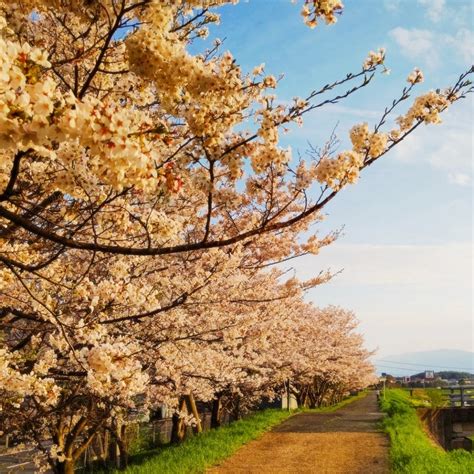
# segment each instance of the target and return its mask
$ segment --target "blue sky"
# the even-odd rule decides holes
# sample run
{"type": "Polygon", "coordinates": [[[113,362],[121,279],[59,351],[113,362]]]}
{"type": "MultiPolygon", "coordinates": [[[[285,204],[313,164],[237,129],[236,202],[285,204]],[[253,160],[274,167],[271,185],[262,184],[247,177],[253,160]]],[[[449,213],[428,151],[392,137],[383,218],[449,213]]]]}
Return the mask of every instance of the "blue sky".
{"type": "MultiPolygon", "coordinates": [[[[370,348],[379,347],[379,355],[444,348],[473,350],[472,329],[472,98],[454,106],[443,118],[443,124],[425,127],[365,173],[357,185],[347,189],[327,208],[326,230],[345,226],[344,235],[339,241],[316,257],[306,257],[292,264],[299,276],[307,277],[324,268],[344,269],[343,273],[331,282],[312,291],[307,297],[319,305],[338,304],[356,311],[370,348]]],[[[346,0],[344,13],[337,24],[329,27],[322,24],[312,31],[304,25],[299,14],[301,3],[294,5],[288,0],[241,0],[239,5],[223,7],[221,25],[212,29],[212,34],[225,39],[225,44],[246,71],[264,62],[268,73],[285,75],[278,89],[279,100],[290,100],[351,71],[358,72],[369,50],[385,46],[391,75],[379,75],[372,85],[340,104],[322,109],[306,117],[304,127],[285,136],[282,143],[304,153],[308,139],[315,145],[322,144],[338,122],[337,132],[343,147],[347,142],[348,131],[353,124],[366,121],[373,124],[381,112],[399,93],[413,67],[418,66],[425,72],[425,82],[418,87],[419,94],[433,88],[447,86],[472,64],[473,49],[472,6],[469,0],[346,0]]]]}

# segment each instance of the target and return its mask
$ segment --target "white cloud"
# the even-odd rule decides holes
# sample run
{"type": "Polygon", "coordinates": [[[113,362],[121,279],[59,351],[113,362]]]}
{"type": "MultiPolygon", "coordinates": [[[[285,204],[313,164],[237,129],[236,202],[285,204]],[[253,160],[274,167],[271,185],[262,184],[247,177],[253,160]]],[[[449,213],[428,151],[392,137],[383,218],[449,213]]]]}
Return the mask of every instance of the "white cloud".
{"type": "Polygon", "coordinates": [[[408,29],[401,27],[397,27],[389,31],[389,35],[398,45],[402,54],[412,60],[423,60],[426,64],[432,68],[436,68],[439,63],[439,56],[435,47],[434,40],[434,35],[432,31],[414,28],[412,29],[408,29]]]}
{"type": "Polygon", "coordinates": [[[460,186],[471,186],[472,184],[472,178],[470,175],[463,173],[449,173],[448,176],[449,182],[460,186]]]}
{"type": "MultiPolygon", "coordinates": [[[[468,27],[472,26],[472,2],[468,0],[418,0],[418,4],[425,8],[425,16],[434,23],[442,24],[441,23],[453,25],[459,28],[468,27]]],[[[412,6],[412,2],[406,1],[404,2],[409,8],[412,6]]]]}
{"type": "Polygon", "coordinates": [[[400,6],[401,0],[385,0],[384,2],[384,6],[387,11],[394,12],[399,10],[400,6]]]}
{"type": "Polygon", "coordinates": [[[429,19],[434,22],[439,22],[442,17],[445,13],[445,0],[418,0],[419,4],[427,8],[427,12],[426,13],[429,19]]]}
{"type": "Polygon", "coordinates": [[[437,33],[431,30],[423,29],[397,27],[389,31],[389,35],[397,44],[400,49],[401,54],[411,60],[423,63],[431,69],[435,69],[441,64],[440,57],[440,51],[443,57],[447,57],[453,55],[465,64],[469,65],[473,62],[474,56],[474,33],[470,30],[466,28],[462,28],[457,31],[455,35],[437,33]]]}
{"type": "Polygon", "coordinates": [[[296,261],[294,266],[297,274],[303,278],[308,278],[315,273],[315,264],[320,269],[329,267],[334,270],[345,269],[329,284],[342,289],[364,287],[383,287],[400,286],[408,288],[412,291],[427,289],[432,291],[442,289],[446,290],[452,287],[470,289],[472,285],[472,278],[470,264],[473,252],[473,246],[469,243],[457,243],[438,245],[384,245],[362,244],[344,244],[336,242],[316,257],[305,257],[296,261]]]}
{"type": "Polygon", "coordinates": [[[343,244],[336,242],[314,257],[305,257],[294,262],[297,276],[308,278],[322,269],[330,267],[334,270],[344,268],[343,272],[328,283],[311,291],[307,298],[318,305],[337,304],[354,311],[361,322],[360,328],[370,348],[379,347],[382,354],[407,352],[409,348],[419,350],[430,350],[442,347],[465,349],[472,348],[472,264],[473,248],[471,243],[455,243],[440,245],[391,245],[343,244]]]}
{"type": "Polygon", "coordinates": [[[463,29],[458,30],[455,36],[445,35],[442,38],[445,44],[451,47],[455,52],[467,65],[471,65],[474,60],[474,35],[473,31],[469,30],[465,28],[461,28],[463,29]]]}
{"type": "Polygon", "coordinates": [[[400,16],[409,15],[420,6],[424,9],[425,16],[434,24],[449,24],[458,28],[470,27],[472,24],[472,3],[468,0],[452,0],[448,1],[444,0],[384,0],[383,4],[386,11],[400,16]]]}

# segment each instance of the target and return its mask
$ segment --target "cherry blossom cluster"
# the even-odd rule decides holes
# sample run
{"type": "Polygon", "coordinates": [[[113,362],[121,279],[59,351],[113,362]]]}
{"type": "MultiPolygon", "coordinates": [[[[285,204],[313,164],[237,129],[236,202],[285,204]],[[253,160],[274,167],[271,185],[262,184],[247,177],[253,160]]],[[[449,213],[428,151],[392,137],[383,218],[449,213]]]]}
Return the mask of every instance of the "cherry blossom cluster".
{"type": "MultiPolygon", "coordinates": [[[[21,45],[0,37],[0,67],[3,86],[0,91],[0,123],[1,129],[0,142],[3,149],[21,142],[21,148],[26,149],[30,146],[40,146],[45,142],[44,129],[49,127],[48,118],[54,112],[57,99],[55,82],[49,78],[41,82],[40,77],[42,69],[50,65],[44,52],[25,43],[21,45]]],[[[0,25],[5,22],[4,18],[0,18],[0,25]]]]}
{"type": "Polygon", "coordinates": [[[382,154],[386,149],[388,138],[387,134],[380,132],[370,133],[369,128],[367,123],[363,123],[353,127],[350,131],[350,138],[353,145],[353,150],[359,153],[365,154],[372,158],[376,158],[382,154]]]}
{"type": "Polygon", "coordinates": [[[49,353],[43,354],[45,358],[36,362],[30,373],[23,373],[18,370],[15,355],[4,349],[0,349],[0,387],[3,393],[7,389],[1,408],[8,407],[12,407],[18,409],[22,406],[22,402],[26,396],[35,396],[40,403],[50,406],[57,403],[60,391],[53,378],[47,377],[43,377],[49,369],[47,359],[54,363],[54,360],[49,353]]]}
{"type": "Polygon", "coordinates": [[[423,82],[424,78],[423,72],[418,68],[415,68],[409,75],[407,78],[407,82],[411,84],[415,84],[423,82]]]}
{"type": "Polygon", "coordinates": [[[363,70],[367,70],[377,65],[380,65],[384,63],[385,59],[385,55],[386,53],[384,48],[379,48],[379,50],[375,51],[370,51],[368,56],[364,62],[363,65],[363,70]]]}
{"type": "Polygon", "coordinates": [[[346,184],[352,184],[357,182],[361,168],[363,164],[363,155],[353,150],[349,150],[341,153],[334,158],[323,158],[317,167],[316,172],[316,177],[319,182],[326,185],[335,190],[338,190],[346,184]]]}
{"type": "Polygon", "coordinates": [[[306,24],[311,28],[315,28],[318,23],[318,19],[323,19],[328,24],[333,24],[337,22],[337,16],[335,15],[342,13],[344,6],[340,0],[306,0],[301,13],[306,24]]]}
{"type": "Polygon", "coordinates": [[[416,98],[413,104],[405,115],[398,117],[397,121],[402,132],[411,128],[417,121],[421,121],[427,124],[435,124],[441,122],[440,113],[450,106],[451,102],[443,93],[439,93],[435,91],[431,91],[416,98]]]}

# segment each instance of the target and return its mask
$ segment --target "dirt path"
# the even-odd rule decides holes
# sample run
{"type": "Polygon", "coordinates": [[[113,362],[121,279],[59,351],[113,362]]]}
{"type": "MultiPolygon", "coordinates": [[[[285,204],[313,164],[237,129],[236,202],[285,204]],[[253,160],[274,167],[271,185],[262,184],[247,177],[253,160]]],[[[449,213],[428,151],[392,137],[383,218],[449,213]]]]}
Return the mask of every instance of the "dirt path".
{"type": "Polygon", "coordinates": [[[251,442],[238,450],[236,454],[208,472],[215,474],[251,474],[304,473],[327,474],[385,474],[389,472],[388,459],[388,439],[377,430],[377,423],[382,416],[378,409],[375,394],[371,392],[367,397],[356,401],[333,413],[324,414],[306,413],[295,415],[259,439],[251,442]]]}

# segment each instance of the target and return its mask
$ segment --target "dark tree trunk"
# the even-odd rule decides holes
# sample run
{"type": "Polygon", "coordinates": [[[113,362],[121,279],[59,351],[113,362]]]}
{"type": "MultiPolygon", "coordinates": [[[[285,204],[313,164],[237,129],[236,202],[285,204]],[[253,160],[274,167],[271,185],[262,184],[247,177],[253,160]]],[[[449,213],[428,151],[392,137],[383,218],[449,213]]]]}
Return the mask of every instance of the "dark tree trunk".
{"type": "Polygon", "coordinates": [[[241,409],[240,411],[241,397],[239,396],[237,396],[233,412],[234,418],[236,420],[240,420],[241,418],[241,409]]]}
{"type": "Polygon", "coordinates": [[[295,398],[298,406],[300,408],[304,407],[306,403],[307,393],[307,387],[305,386],[297,386],[292,390],[292,394],[295,398]]]}
{"type": "Polygon", "coordinates": [[[120,469],[124,469],[127,467],[128,463],[128,451],[125,444],[123,440],[119,439],[118,441],[117,439],[117,444],[119,453],[118,460],[118,468],[120,469]]]}
{"type": "Polygon", "coordinates": [[[63,462],[57,462],[54,468],[54,470],[55,474],[74,474],[74,462],[70,460],[67,460],[63,462]]]}
{"type": "Polygon", "coordinates": [[[317,399],[317,398],[314,393],[310,392],[309,395],[309,402],[308,404],[310,409],[313,409],[317,407],[318,406],[317,399]]]}
{"type": "Polygon", "coordinates": [[[213,428],[217,428],[221,426],[221,402],[222,394],[218,393],[212,403],[211,422],[211,429],[213,428]]]}
{"type": "Polygon", "coordinates": [[[128,451],[126,443],[126,427],[127,426],[123,425],[117,428],[117,436],[116,440],[118,449],[118,465],[119,469],[125,469],[128,464],[128,451]]]}
{"type": "MultiPolygon", "coordinates": [[[[186,432],[183,422],[178,413],[174,413],[172,419],[172,423],[171,442],[176,444],[180,443],[184,440],[186,432]]],[[[184,397],[181,397],[179,403],[179,411],[184,411],[186,407],[184,397]]]]}

